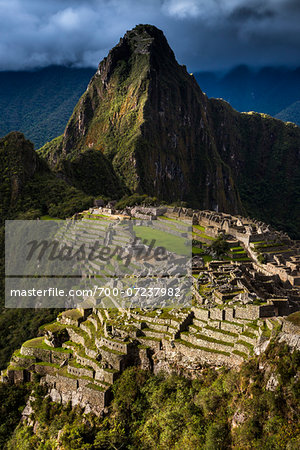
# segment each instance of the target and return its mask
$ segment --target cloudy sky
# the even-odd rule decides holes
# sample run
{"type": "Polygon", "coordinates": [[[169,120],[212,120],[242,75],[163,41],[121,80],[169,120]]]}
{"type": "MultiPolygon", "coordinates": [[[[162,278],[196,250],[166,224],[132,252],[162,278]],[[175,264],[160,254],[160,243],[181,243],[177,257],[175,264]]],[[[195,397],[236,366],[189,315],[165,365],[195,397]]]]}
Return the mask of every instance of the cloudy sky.
{"type": "Polygon", "coordinates": [[[17,70],[45,66],[52,64],[64,64],[78,66],[96,66],[126,31],[139,23],[151,23],[162,29],[181,64],[186,64],[189,70],[225,69],[237,64],[245,63],[253,66],[272,65],[300,66],[300,0],[0,0],[0,70],[17,70]]]}

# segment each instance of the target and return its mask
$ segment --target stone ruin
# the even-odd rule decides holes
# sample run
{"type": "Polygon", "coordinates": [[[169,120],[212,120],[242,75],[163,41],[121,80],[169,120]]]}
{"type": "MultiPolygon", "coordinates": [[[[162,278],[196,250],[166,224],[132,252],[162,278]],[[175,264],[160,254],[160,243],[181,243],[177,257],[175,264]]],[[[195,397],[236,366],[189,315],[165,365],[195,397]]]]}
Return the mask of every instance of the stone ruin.
{"type": "MultiPolygon", "coordinates": [[[[187,208],[168,208],[163,214],[171,219],[187,221],[193,220],[193,225],[199,239],[208,242],[222,234],[234,245],[242,246],[246,258],[230,260],[204,262],[202,255],[195,257],[191,275],[193,279],[193,304],[191,308],[166,309],[124,308],[100,309],[95,306],[88,309],[73,309],[62,312],[54,323],[41,327],[41,336],[26,342],[13,354],[9,366],[1,374],[2,382],[21,383],[37,378],[47,386],[51,400],[64,403],[71,402],[72,406],[79,405],[87,412],[91,411],[98,415],[103,414],[111,399],[111,386],[126,367],[136,365],[156,372],[163,371],[183,373],[193,376],[205,365],[236,367],[253,354],[257,354],[265,349],[273,333],[281,327],[287,327],[284,317],[300,309],[300,292],[298,286],[300,256],[299,247],[284,234],[275,231],[266,225],[256,221],[208,211],[192,211],[187,208]],[[268,255],[266,264],[259,263],[256,251],[259,247],[268,255]]],[[[144,214],[145,210],[132,209],[125,214],[144,214]]],[[[163,218],[157,215],[155,221],[158,227],[163,226],[163,218]]],[[[181,234],[183,231],[178,223],[173,232],[181,234]]],[[[294,334],[289,330],[291,342],[295,340],[294,334]]]]}

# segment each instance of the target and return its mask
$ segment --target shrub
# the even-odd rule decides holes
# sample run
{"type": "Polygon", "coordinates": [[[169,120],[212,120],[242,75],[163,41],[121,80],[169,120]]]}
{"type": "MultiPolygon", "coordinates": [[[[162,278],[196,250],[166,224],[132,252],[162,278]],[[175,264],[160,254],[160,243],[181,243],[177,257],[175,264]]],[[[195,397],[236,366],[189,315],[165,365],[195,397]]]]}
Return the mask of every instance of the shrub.
{"type": "Polygon", "coordinates": [[[266,257],[263,253],[259,253],[257,257],[258,262],[262,264],[265,264],[267,262],[266,257]]]}
{"type": "Polygon", "coordinates": [[[127,207],[132,207],[138,205],[149,206],[153,206],[157,205],[158,201],[156,197],[150,197],[145,194],[141,195],[141,194],[136,193],[134,194],[129,196],[125,196],[115,204],[116,209],[121,210],[126,208],[127,207]]]}

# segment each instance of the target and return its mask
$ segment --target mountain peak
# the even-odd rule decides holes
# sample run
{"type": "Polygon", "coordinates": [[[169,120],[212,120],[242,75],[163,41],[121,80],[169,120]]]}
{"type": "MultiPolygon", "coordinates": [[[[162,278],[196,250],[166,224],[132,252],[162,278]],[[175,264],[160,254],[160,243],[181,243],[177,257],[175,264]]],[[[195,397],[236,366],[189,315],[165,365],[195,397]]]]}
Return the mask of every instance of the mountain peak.
{"type": "Polygon", "coordinates": [[[231,108],[229,104],[221,100],[210,99],[203,94],[196,81],[177,61],[162,31],[151,25],[138,25],[125,35],[100,64],[86,91],[77,104],[65,130],[64,136],[44,147],[43,152],[56,170],[86,193],[97,195],[105,191],[106,183],[116,180],[115,185],[124,191],[143,193],[169,202],[184,201],[197,207],[236,214],[244,211],[244,207],[253,216],[272,222],[272,215],[275,210],[279,221],[290,222],[297,230],[300,216],[297,207],[278,213],[278,205],[288,202],[293,206],[298,193],[299,166],[299,149],[300,130],[296,127],[288,125],[260,114],[241,114],[231,108]],[[282,163],[285,168],[285,176],[278,177],[282,163]],[[270,214],[266,214],[266,204],[269,208],[270,214]],[[289,186],[285,192],[281,186],[289,186]]]}
{"type": "Polygon", "coordinates": [[[96,75],[101,75],[102,81],[105,87],[109,79],[115,68],[125,63],[132,66],[136,58],[139,58],[139,63],[143,65],[142,57],[144,55],[150,59],[146,61],[150,64],[149,65],[157,68],[163,60],[168,60],[170,64],[177,64],[175,56],[166,39],[163,32],[155,26],[147,24],[139,24],[131,30],[127,31],[116,46],[112,48],[107,56],[100,63],[96,75]]]}
{"type": "Polygon", "coordinates": [[[140,25],[136,25],[133,29],[129,30],[125,33],[124,38],[132,40],[149,38],[154,39],[165,39],[164,32],[153,25],[147,24],[138,24],[140,25]]]}
{"type": "Polygon", "coordinates": [[[169,45],[162,31],[156,27],[152,25],[144,24],[140,24],[131,30],[127,31],[124,36],[119,42],[128,42],[134,52],[143,54],[144,53],[150,53],[152,49],[156,48],[157,49],[165,50],[175,58],[174,54],[169,45]]]}

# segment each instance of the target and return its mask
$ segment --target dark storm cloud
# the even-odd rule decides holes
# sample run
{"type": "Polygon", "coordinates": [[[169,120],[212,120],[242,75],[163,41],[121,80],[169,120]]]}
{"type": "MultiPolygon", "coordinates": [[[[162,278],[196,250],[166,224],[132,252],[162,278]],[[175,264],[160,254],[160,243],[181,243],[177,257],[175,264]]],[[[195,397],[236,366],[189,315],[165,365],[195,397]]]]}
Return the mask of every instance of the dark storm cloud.
{"type": "Polygon", "coordinates": [[[274,17],[275,15],[274,11],[265,8],[264,5],[257,5],[257,8],[252,8],[248,6],[240,6],[234,9],[232,13],[229,15],[229,19],[233,21],[238,21],[242,22],[247,21],[253,19],[258,21],[261,20],[266,19],[264,18],[274,17]]]}
{"type": "Polygon", "coordinates": [[[300,0],[105,0],[0,0],[0,70],[28,68],[53,64],[68,64],[78,66],[96,65],[118,41],[125,31],[140,23],[151,23],[163,29],[179,61],[187,65],[190,70],[226,68],[235,64],[244,63],[253,65],[282,64],[299,65],[300,43],[300,0]]]}

